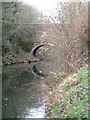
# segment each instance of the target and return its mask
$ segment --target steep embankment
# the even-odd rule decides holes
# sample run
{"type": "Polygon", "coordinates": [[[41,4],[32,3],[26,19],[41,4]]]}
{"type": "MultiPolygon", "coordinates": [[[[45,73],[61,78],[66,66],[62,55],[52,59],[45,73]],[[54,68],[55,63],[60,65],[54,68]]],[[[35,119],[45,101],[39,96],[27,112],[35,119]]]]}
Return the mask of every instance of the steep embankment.
{"type": "Polygon", "coordinates": [[[49,113],[49,117],[52,118],[88,118],[88,110],[90,110],[90,107],[88,101],[89,103],[88,98],[88,71],[89,69],[87,65],[84,67],[83,67],[79,70],[75,74],[71,75],[64,79],[64,82],[57,87],[56,89],[51,92],[48,93],[48,97],[46,98],[47,100],[47,105],[49,109],[50,107],[49,113]]]}

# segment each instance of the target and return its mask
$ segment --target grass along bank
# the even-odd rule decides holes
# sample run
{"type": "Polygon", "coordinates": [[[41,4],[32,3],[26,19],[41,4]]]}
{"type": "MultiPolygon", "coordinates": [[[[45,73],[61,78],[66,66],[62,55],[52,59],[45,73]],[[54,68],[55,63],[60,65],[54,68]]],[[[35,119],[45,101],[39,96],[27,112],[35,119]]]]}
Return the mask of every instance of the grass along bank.
{"type": "Polygon", "coordinates": [[[54,94],[52,94],[52,98],[57,99],[57,102],[54,101],[54,103],[52,107],[51,108],[49,116],[51,118],[88,118],[88,110],[90,110],[90,107],[88,103],[88,72],[89,68],[88,67],[84,67],[82,68],[76,73],[72,76],[70,78],[70,76],[66,79],[65,80],[63,84],[58,87],[56,91],[53,91],[54,94]]]}

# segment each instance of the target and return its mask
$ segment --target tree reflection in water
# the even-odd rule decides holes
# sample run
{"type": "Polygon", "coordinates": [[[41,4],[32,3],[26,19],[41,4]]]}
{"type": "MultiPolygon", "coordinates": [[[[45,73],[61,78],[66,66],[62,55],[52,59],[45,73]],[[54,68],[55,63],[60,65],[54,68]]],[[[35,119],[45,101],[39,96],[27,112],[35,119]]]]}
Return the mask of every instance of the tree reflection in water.
{"type": "Polygon", "coordinates": [[[24,65],[16,65],[5,67],[3,67],[3,71],[2,76],[3,80],[2,85],[2,114],[3,118],[14,118],[21,117],[21,118],[44,117],[45,115],[45,107],[44,103],[40,102],[42,103],[39,102],[42,97],[42,92],[43,92],[40,85],[40,81],[42,80],[39,75],[35,76],[37,75],[33,74],[31,70],[32,66],[30,64],[26,64],[24,65]]]}

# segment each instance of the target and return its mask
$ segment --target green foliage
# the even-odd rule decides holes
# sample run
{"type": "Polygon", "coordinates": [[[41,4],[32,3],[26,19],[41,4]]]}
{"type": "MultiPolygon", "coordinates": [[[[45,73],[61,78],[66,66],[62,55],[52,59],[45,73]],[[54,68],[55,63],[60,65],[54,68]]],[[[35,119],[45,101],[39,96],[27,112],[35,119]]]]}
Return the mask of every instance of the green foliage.
{"type": "Polygon", "coordinates": [[[54,118],[54,117],[61,118],[61,117],[66,118],[88,118],[88,106],[87,108],[88,102],[88,68],[86,67],[81,69],[80,68],[80,72],[79,70],[78,72],[74,74],[74,77],[79,79],[80,83],[79,84],[72,87],[68,86],[70,85],[66,83],[64,86],[67,90],[67,92],[55,106],[53,107],[51,116],[54,118]]]}
{"type": "MultiPolygon", "coordinates": [[[[12,49],[13,49],[12,43],[9,41],[10,36],[11,38],[12,32],[14,32],[15,31],[18,26],[19,25],[15,25],[16,17],[15,17],[17,13],[19,10],[19,5],[18,7],[19,3],[15,2],[2,2],[2,40],[3,38],[2,44],[4,49],[8,48],[9,50],[12,49]]],[[[3,51],[4,53],[4,50],[3,51]]]]}
{"type": "Polygon", "coordinates": [[[5,22],[9,23],[13,21],[14,22],[15,21],[14,14],[15,16],[19,9],[19,3],[15,2],[2,2],[2,14],[3,12],[2,17],[4,24],[5,22]]]}
{"type": "Polygon", "coordinates": [[[83,83],[85,80],[85,83],[88,79],[89,67],[84,67],[86,68],[81,68],[79,72],[78,70],[78,72],[74,74],[74,77],[79,78],[81,82],[83,80],[84,80],[83,83]]]}
{"type": "Polygon", "coordinates": [[[24,50],[26,52],[30,52],[32,48],[33,44],[33,42],[27,42],[20,40],[18,40],[18,45],[21,46],[22,50],[24,50]]]}
{"type": "MultiPolygon", "coordinates": [[[[19,52],[22,48],[22,53],[23,51],[28,52],[30,52],[34,41],[35,39],[36,38],[32,36],[35,36],[36,31],[37,30],[32,27],[28,27],[28,25],[26,28],[25,22],[26,24],[28,23],[39,22],[39,18],[40,14],[39,13],[36,9],[31,6],[25,5],[19,2],[2,2],[2,36],[3,42],[2,40],[3,49],[3,53],[5,52],[5,49],[12,50],[16,52],[17,53],[21,53],[19,52]]],[[[3,57],[5,55],[7,54],[3,54],[3,57]]],[[[8,52],[7,53],[8,55],[8,52]]]]}
{"type": "Polygon", "coordinates": [[[11,63],[10,59],[6,58],[4,59],[3,60],[3,64],[6,65],[10,65],[11,63]]]}
{"type": "Polygon", "coordinates": [[[69,83],[67,83],[69,82],[65,83],[64,87],[66,87],[64,88],[68,90],[70,87],[69,83]]]}

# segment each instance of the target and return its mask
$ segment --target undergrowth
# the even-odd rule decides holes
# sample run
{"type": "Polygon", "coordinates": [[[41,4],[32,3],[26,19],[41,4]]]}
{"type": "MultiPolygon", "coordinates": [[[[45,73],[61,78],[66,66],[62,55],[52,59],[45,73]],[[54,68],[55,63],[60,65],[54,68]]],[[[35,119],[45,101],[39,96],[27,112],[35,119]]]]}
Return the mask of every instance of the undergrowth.
{"type": "Polygon", "coordinates": [[[51,111],[50,117],[55,118],[88,118],[88,111],[90,110],[88,102],[89,101],[88,98],[88,88],[89,90],[88,85],[88,69],[90,68],[86,67],[85,68],[81,68],[78,72],[73,75],[74,77],[74,78],[78,80],[78,84],[71,84],[68,82],[63,85],[65,86],[63,86],[66,91],[65,95],[54,105],[51,111]]]}

